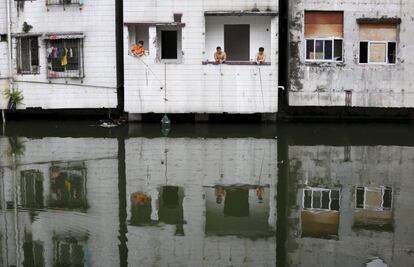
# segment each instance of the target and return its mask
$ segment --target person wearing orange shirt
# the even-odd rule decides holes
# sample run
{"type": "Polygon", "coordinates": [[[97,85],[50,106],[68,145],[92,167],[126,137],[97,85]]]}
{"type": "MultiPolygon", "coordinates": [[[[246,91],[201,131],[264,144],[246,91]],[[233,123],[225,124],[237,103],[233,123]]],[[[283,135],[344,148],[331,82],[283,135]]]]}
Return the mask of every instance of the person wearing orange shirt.
{"type": "Polygon", "coordinates": [[[139,57],[143,56],[145,52],[144,43],[142,40],[140,41],[136,44],[135,44],[131,47],[131,51],[135,56],[139,57]]]}

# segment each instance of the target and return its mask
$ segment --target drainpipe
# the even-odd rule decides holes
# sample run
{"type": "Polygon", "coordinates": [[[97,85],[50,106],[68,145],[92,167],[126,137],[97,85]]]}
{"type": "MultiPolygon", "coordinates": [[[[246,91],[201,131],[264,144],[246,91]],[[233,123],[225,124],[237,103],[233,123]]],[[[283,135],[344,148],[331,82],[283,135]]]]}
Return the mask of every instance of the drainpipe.
{"type": "Polygon", "coordinates": [[[115,27],[116,49],[116,81],[117,87],[117,109],[119,114],[122,115],[124,112],[124,53],[124,37],[123,30],[124,32],[123,9],[123,0],[115,0],[115,27]]]}
{"type": "MultiPolygon", "coordinates": [[[[11,6],[12,0],[7,0],[6,4],[7,20],[7,32],[8,52],[8,71],[9,85],[8,89],[10,93],[11,92],[13,87],[12,60],[12,47],[11,30],[11,26],[12,22],[11,17],[11,6]]],[[[5,125],[6,121],[4,109],[2,109],[2,115],[3,125],[5,125]]]]}

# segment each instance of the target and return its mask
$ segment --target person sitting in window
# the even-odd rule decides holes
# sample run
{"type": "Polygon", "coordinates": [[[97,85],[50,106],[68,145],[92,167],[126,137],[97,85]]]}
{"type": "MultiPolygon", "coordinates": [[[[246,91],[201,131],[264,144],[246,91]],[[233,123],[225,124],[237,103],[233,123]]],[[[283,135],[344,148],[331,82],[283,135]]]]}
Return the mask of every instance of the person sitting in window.
{"type": "Polygon", "coordinates": [[[225,62],[226,60],[226,53],[223,51],[222,51],[221,47],[217,47],[216,50],[216,52],[214,54],[215,61],[216,63],[220,63],[220,64],[225,62]]]}
{"type": "Polygon", "coordinates": [[[135,56],[139,57],[143,56],[145,52],[144,43],[142,40],[140,41],[136,44],[135,44],[131,47],[131,51],[135,56]]]}
{"type": "Polygon", "coordinates": [[[262,46],[261,48],[260,46],[259,51],[256,55],[256,62],[257,64],[261,64],[265,63],[266,59],[266,56],[264,52],[264,48],[262,46]]]}

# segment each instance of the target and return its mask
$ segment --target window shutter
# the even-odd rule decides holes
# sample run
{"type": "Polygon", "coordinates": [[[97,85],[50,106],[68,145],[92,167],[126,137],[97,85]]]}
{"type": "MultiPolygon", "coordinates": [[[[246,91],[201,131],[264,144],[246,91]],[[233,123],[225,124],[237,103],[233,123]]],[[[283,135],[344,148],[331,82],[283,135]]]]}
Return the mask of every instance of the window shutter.
{"type": "Polygon", "coordinates": [[[329,38],[327,37],[343,38],[343,12],[341,11],[327,12],[329,11],[305,11],[305,38],[329,38]]]}
{"type": "Polygon", "coordinates": [[[393,41],[397,40],[397,25],[395,24],[360,24],[359,28],[360,34],[360,40],[363,41],[393,41]]]}

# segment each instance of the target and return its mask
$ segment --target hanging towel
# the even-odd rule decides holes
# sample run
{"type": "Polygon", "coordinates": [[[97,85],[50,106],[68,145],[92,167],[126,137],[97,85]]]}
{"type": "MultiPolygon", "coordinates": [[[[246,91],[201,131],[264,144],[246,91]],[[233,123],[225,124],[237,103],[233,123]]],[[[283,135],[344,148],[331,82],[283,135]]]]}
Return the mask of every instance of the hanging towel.
{"type": "Polygon", "coordinates": [[[53,58],[57,59],[58,57],[58,51],[57,47],[52,47],[53,51],[53,58]]]}
{"type": "Polygon", "coordinates": [[[67,55],[68,49],[65,48],[63,51],[63,55],[61,61],[61,66],[66,66],[68,63],[67,59],[67,55]]]}

